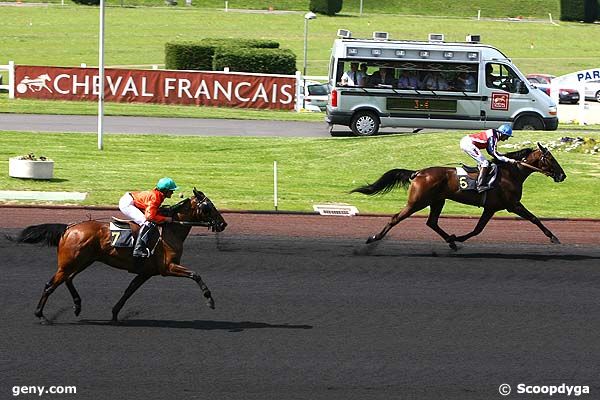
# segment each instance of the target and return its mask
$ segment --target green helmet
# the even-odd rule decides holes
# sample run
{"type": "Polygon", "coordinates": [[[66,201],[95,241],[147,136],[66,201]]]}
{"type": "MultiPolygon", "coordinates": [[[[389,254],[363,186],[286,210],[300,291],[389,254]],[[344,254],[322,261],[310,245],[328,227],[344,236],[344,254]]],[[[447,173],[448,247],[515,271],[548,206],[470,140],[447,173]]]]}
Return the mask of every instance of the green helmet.
{"type": "Polygon", "coordinates": [[[178,188],[173,179],[166,177],[164,177],[159,180],[156,186],[157,189],[163,192],[166,191],[173,191],[178,189],[178,188]]]}

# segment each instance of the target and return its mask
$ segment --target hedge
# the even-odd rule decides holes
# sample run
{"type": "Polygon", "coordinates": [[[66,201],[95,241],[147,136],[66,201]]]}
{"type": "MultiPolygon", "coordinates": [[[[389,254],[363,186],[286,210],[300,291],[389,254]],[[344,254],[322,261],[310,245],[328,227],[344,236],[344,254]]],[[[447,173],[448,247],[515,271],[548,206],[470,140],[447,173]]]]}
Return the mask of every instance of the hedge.
{"type": "Polygon", "coordinates": [[[213,65],[213,70],[222,70],[227,66],[230,71],[294,75],[296,70],[296,56],[291,50],[285,49],[239,48],[241,47],[221,47],[215,51],[213,65]]]}
{"type": "Polygon", "coordinates": [[[599,7],[598,0],[560,0],[560,8],[561,12],[560,19],[564,21],[582,21],[591,23],[598,19],[599,13],[599,7]]]}
{"type": "Polygon", "coordinates": [[[310,0],[309,8],[311,12],[332,16],[340,12],[342,8],[343,4],[343,0],[310,0]]]}
{"type": "Polygon", "coordinates": [[[275,49],[279,48],[279,43],[275,41],[254,39],[236,39],[214,38],[208,38],[195,42],[169,42],[165,44],[165,68],[175,70],[212,70],[213,66],[213,59],[216,49],[227,47],[239,47],[256,48],[275,49]]]}

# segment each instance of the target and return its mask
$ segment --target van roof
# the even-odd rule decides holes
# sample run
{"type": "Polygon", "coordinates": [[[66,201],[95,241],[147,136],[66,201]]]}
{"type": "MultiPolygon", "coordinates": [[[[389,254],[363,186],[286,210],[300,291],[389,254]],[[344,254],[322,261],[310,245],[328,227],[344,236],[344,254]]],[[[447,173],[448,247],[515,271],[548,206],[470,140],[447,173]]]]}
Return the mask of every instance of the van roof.
{"type": "Polygon", "coordinates": [[[479,43],[461,42],[420,41],[412,40],[386,40],[366,39],[346,38],[334,40],[333,54],[341,59],[375,59],[399,60],[406,59],[441,60],[467,62],[478,62],[482,60],[509,60],[507,56],[494,46],[479,43]],[[425,56],[420,54],[420,50],[430,52],[425,56]],[[477,57],[469,56],[469,53],[477,53],[477,57]]]}

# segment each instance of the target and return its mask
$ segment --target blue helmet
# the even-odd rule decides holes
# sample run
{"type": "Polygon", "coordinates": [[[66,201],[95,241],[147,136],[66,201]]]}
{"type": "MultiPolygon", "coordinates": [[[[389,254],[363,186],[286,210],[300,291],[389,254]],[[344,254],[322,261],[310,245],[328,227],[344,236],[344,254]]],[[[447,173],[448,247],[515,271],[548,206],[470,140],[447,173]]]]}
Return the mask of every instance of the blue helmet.
{"type": "Polygon", "coordinates": [[[513,136],[512,135],[512,127],[508,124],[501,124],[497,129],[500,133],[509,137],[513,136]]]}
{"type": "Polygon", "coordinates": [[[178,188],[173,179],[166,177],[164,177],[159,180],[156,186],[157,189],[164,192],[165,191],[173,191],[178,189],[178,188]]]}

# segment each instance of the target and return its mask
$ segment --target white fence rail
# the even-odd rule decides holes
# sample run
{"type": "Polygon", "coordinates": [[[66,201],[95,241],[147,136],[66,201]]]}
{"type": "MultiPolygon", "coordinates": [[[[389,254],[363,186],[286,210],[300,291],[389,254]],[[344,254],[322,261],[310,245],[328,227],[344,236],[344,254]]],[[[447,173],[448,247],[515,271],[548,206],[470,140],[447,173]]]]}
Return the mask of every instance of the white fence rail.
{"type": "Polygon", "coordinates": [[[4,84],[0,85],[0,90],[5,89],[3,90],[8,90],[10,100],[14,98],[14,92],[15,86],[14,82],[15,78],[14,69],[14,63],[13,61],[9,61],[7,65],[0,65],[0,71],[8,71],[8,80],[7,84],[4,84]]]}

